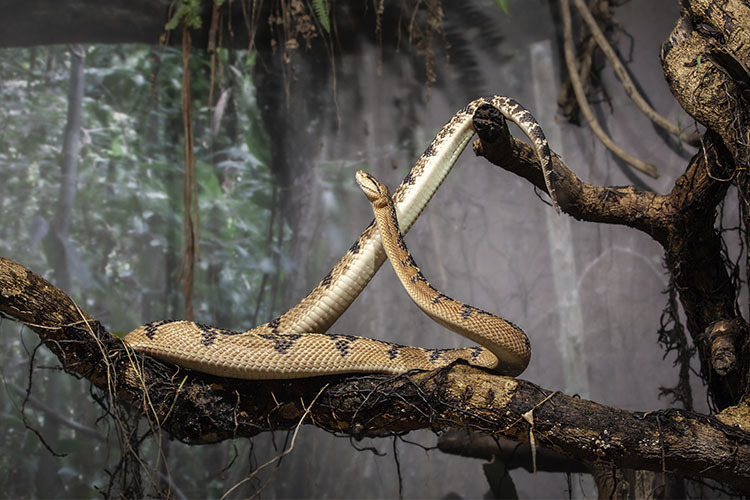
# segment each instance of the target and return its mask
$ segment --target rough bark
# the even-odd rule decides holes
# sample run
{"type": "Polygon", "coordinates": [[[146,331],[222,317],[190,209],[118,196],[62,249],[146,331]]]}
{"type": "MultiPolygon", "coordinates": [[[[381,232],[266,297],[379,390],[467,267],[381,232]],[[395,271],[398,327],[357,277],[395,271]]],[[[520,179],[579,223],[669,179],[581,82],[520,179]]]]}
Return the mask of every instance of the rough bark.
{"type": "MultiPolygon", "coordinates": [[[[687,319],[687,327],[697,348],[703,376],[708,381],[711,397],[719,409],[738,403],[746,388],[747,366],[736,364],[728,369],[724,360],[738,352],[747,336],[747,325],[736,309],[737,293],[722,256],[720,235],[714,226],[717,206],[724,197],[729,186],[734,162],[719,136],[708,130],[703,139],[703,146],[693,158],[669,194],[661,195],[632,186],[618,187],[600,187],[583,182],[557,157],[553,157],[554,181],[561,209],[578,220],[624,225],[645,232],[664,247],[667,267],[674,279],[687,319]],[[732,341],[723,343],[726,355],[712,363],[715,339],[709,333],[717,324],[732,325],[732,341]]],[[[533,148],[511,136],[504,121],[493,108],[482,108],[475,116],[475,127],[480,138],[474,145],[475,152],[493,163],[526,179],[542,191],[546,190],[540,166],[535,162],[533,148]]]]}
{"type": "Polygon", "coordinates": [[[118,404],[124,404],[154,420],[174,438],[193,444],[213,443],[226,439],[251,436],[274,429],[291,429],[303,421],[333,433],[348,434],[356,438],[394,435],[417,429],[461,428],[528,441],[532,432],[537,444],[583,462],[609,462],[619,467],[676,472],[683,475],[713,479],[750,492],[750,434],[746,429],[749,413],[747,406],[732,407],[720,415],[708,416],[682,410],[632,412],[546,390],[527,381],[494,375],[459,363],[438,371],[411,373],[403,376],[365,375],[342,377],[325,377],[287,381],[244,381],[214,377],[174,367],[132,351],[78,307],[65,293],[22,266],[0,256],[0,313],[24,323],[35,332],[57,357],[66,372],[88,379],[118,404]]]}

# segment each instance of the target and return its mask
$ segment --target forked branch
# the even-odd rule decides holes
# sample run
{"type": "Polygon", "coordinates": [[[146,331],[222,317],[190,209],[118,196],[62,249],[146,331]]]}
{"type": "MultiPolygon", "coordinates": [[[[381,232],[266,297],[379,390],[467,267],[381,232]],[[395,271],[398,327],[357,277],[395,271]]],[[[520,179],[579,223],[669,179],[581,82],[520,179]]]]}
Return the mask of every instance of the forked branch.
{"type": "MultiPolygon", "coordinates": [[[[698,351],[703,376],[709,385],[713,401],[718,410],[736,404],[745,392],[746,366],[727,371],[725,361],[732,357],[738,358],[748,328],[736,309],[737,293],[722,257],[722,244],[720,235],[714,227],[716,208],[724,198],[731,181],[734,162],[719,136],[710,131],[704,136],[702,148],[691,160],[682,176],[677,179],[670,193],[662,195],[630,186],[617,187],[592,185],[579,179],[560,158],[553,155],[554,182],[559,203],[563,211],[579,220],[624,225],[644,232],[663,245],[667,267],[672,276],[687,318],[687,328],[698,351]],[[711,336],[716,324],[733,324],[732,336],[711,336]],[[712,356],[714,342],[723,339],[721,357],[712,356]]],[[[493,163],[530,181],[537,189],[545,190],[540,166],[536,162],[531,147],[511,136],[501,116],[490,108],[481,108],[475,113],[474,126],[480,138],[474,145],[475,152],[493,163]]]]}

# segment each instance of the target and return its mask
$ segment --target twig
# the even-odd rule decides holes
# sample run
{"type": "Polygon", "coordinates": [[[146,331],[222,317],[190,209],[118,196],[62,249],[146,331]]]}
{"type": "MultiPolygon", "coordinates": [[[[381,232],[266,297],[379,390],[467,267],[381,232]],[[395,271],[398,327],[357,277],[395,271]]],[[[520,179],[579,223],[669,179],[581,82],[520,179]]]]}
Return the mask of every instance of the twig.
{"type": "MultiPolygon", "coordinates": [[[[573,0],[581,16],[588,27],[596,43],[610,62],[615,73],[622,84],[625,92],[646,117],[650,119],[653,123],[679,138],[680,140],[693,146],[698,146],[701,142],[698,134],[692,134],[682,130],[674,124],[664,118],[650,106],[640,94],[621,61],[601,30],[593,16],[583,0],[573,0]]],[[[573,71],[569,64],[569,71],[573,71]]]]}
{"type": "Polygon", "coordinates": [[[63,425],[90,438],[100,441],[106,441],[105,436],[98,430],[62,416],[60,412],[51,408],[37,399],[27,394],[25,390],[13,382],[8,381],[3,378],[6,387],[21,396],[24,396],[27,404],[31,407],[43,413],[46,418],[50,418],[63,425]]]}
{"type": "Polygon", "coordinates": [[[602,129],[595,117],[587,101],[581,80],[577,70],[573,46],[572,25],[568,0],[561,0],[561,13],[564,31],[564,53],[571,84],[577,99],[580,109],[592,131],[602,143],[614,154],[640,171],[653,178],[659,177],[656,167],[634,157],[615,144],[602,129]]]}
{"type": "Polygon", "coordinates": [[[241,485],[253,479],[257,473],[266,467],[278,461],[293,450],[296,438],[301,425],[309,414],[313,406],[319,397],[328,386],[330,384],[325,384],[319,391],[308,407],[306,408],[304,413],[299,420],[295,427],[289,447],[281,453],[276,456],[259,467],[249,475],[233,486],[222,495],[221,500],[223,500],[233,491],[241,485]]]}

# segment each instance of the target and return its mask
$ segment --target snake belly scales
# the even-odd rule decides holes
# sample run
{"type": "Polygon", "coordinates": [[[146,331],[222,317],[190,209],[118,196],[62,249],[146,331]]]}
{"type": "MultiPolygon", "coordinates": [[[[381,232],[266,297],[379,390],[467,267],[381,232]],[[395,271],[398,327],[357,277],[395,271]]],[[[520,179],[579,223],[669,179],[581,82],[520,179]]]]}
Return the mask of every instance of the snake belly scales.
{"type": "Polygon", "coordinates": [[[391,196],[386,187],[364,172],[357,172],[357,180],[373,206],[376,217],[336,265],[304,299],[278,318],[245,332],[235,332],[184,320],[165,320],[148,323],[127,334],[123,341],[132,348],[187,368],[214,375],[246,379],[283,379],[360,372],[403,373],[414,369],[429,370],[445,366],[459,358],[502,375],[517,376],[524,370],[530,360],[531,348],[525,333],[513,324],[478,308],[453,300],[431,286],[422,274],[405,246],[402,237],[412,226],[474,134],[472,118],[479,106],[490,104],[518,126],[530,140],[543,170],[546,186],[555,208],[559,210],[551,181],[551,153],[541,128],[532,115],[513,99],[500,96],[475,99],[456,114],[440,131],[391,196]],[[483,346],[453,349],[434,349],[406,346],[363,337],[325,332],[359,295],[386,258],[386,252],[400,280],[416,304],[432,319],[483,346]]]}

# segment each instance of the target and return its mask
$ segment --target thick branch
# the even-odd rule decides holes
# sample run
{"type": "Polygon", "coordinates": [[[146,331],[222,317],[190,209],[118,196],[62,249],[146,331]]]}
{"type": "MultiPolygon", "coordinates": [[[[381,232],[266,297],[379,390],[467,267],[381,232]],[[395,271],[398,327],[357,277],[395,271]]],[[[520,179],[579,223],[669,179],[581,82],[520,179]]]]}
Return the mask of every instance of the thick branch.
{"type": "Polygon", "coordinates": [[[663,45],[661,51],[662,66],[670,90],[687,113],[720,136],[726,148],[730,151],[738,167],[746,167],[750,159],[750,146],[747,140],[747,130],[750,117],[747,104],[750,85],[750,70],[747,65],[750,55],[750,48],[748,28],[750,24],[750,5],[740,0],[717,2],[713,0],[693,0],[684,3],[682,14],[669,38],[663,45]]]}
{"type": "Polygon", "coordinates": [[[355,437],[392,435],[418,429],[464,428],[496,435],[501,434],[525,441],[532,430],[537,443],[584,462],[603,461],[626,467],[654,470],[674,470],[686,475],[711,478],[750,492],[750,434],[737,427],[747,420],[745,407],[738,407],[723,420],[684,411],[630,412],[545,390],[529,382],[495,375],[460,364],[441,370],[394,377],[382,375],[319,378],[284,381],[244,381],[218,378],[180,369],[131,351],[78,308],[67,295],[27,269],[0,256],[0,313],[26,323],[53,350],[67,372],[86,377],[120,403],[143,409],[144,416],[155,419],[174,437],[189,443],[211,443],[231,438],[252,436],[264,431],[293,428],[308,411],[308,422],[331,432],[349,434],[355,437]],[[532,410],[534,425],[532,429],[522,415],[532,410]]]}
{"type": "MultiPolygon", "coordinates": [[[[702,148],[691,160],[684,174],[678,178],[669,194],[661,195],[631,186],[617,187],[600,187],[581,181],[558,156],[553,157],[554,182],[561,209],[578,220],[624,225],[643,231],[663,246],[668,268],[680,293],[680,299],[686,313],[688,329],[698,350],[703,374],[710,385],[712,397],[719,409],[736,404],[744,392],[743,375],[736,370],[731,371],[712,365],[712,348],[708,331],[716,322],[729,321],[738,326],[741,333],[734,335],[735,349],[739,350],[746,328],[735,307],[736,291],[722,257],[720,236],[714,227],[716,207],[725,196],[731,181],[732,159],[718,135],[710,132],[704,136],[702,148]]],[[[474,145],[475,152],[497,165],[527,179],[540,190],[546,190],[541,171],[531,147],[511,136],[501,115],[490,108],[482,108],[475,113],[474,124],[480,139],[474,145]]]]}

